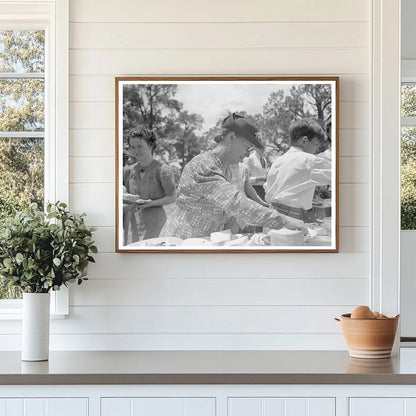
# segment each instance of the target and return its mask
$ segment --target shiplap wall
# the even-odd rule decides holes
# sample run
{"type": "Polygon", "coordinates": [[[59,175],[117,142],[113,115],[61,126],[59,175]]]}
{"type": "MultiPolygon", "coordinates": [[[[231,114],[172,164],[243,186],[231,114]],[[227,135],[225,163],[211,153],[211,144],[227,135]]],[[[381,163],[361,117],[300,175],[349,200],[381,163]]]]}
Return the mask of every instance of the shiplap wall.
{"type": "Polygon", "coordinates": [[[352,310],[355,305],[369,304],[370,270],[370,170],[371,166],[369,120],[370,105],[371,11],[369,0],[301,0],[225,1],[70,0],[70,209],[88,212],[88,222],[99,228],[96,235],[100,252],[96,257],[97,262],[90,270],[90,280],[70,293],[70,318],[52,322],[52,349],[263,349],[346,348],[334,317],[352,310]],[[340,76],[340,254],[114,254],[115,195],[114,154],[114,77],[127,75],[323,75],[340,76]]]}

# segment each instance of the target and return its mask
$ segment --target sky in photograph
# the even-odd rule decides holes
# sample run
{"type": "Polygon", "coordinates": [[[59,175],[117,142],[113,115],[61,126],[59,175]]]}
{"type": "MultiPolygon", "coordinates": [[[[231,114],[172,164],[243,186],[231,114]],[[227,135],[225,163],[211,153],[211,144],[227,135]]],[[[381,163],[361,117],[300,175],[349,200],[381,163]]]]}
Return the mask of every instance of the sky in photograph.
{"type": "Polygon", "coordinates": [[[223,118],[231,112],[241,112],[245,111],[252,115],[262,113],[264,104],[266,103],[271,93],[280,90],[288,91],[293,83],[289,84],[250,84],[246,83],[218,84],[204,84],[199,82],[194,84],[178,84],[178,91],[175,98],[183,103],[183,109],[191,113],[199,113],[204,119],[204,123],[202,131],[206,131],[215,125],[218,120],[223,118]]]}

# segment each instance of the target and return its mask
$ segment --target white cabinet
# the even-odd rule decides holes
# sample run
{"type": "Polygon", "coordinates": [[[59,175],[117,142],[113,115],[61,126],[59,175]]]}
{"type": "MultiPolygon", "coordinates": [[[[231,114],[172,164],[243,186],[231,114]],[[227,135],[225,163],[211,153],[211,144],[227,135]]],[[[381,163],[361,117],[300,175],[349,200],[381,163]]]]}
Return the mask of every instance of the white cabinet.
{"type": "Polygon", "coordinates": [[[159,397],[157,398],[101,398],[101,416],[211,416],[215,415],[215,398],[167,398],[159,397]]]}
{"type": "Polygon", "coordinates": [[[335,398],[228,398],[228,416],[335,416],[335,398]]]}
{"type": "Polygon", "coordinates": [[[349,416],[407,416],[416,415],[416,398],[350,398],[350,409],[349,416]]]}
{"type": "Polygon", "coordinates": [[[0,416],[82,416],[88,416],[88,398],[0,398],[0,416]]]}

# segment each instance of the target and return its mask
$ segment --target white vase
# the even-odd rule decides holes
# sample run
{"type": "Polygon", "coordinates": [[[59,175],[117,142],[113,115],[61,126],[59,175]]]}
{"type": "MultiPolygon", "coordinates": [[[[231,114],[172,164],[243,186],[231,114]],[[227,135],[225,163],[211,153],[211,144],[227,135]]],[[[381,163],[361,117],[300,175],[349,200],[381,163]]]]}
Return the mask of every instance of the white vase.
{"type": "Polygon", "coordinates": [[[50,293],[23,293],[23,310],[22,333],[22,360],[27,361],[44,361],[48,360],[49,354],[49,339],[50,317],[50,293]]]}

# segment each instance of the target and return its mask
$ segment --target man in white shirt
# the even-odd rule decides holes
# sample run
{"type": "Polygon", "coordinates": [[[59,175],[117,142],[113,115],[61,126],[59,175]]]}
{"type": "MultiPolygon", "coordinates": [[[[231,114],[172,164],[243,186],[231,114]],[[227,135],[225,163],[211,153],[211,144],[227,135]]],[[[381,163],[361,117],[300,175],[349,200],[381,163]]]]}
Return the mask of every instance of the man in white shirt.
{"type": "Polygon", "coordinates": [[[301,220],[305,219],[305,211],[312,209],[312,202],[316,186],[331,184],[331,161],[315,156],[325,139],[325,133],[317,122],[311,119],[301,119],[292,123],[289,129],[291,141],[291,146],[285,154],[276,158],[269,170],[264,188],[266,192],[265,200],[281,213],[301,220]]]}

